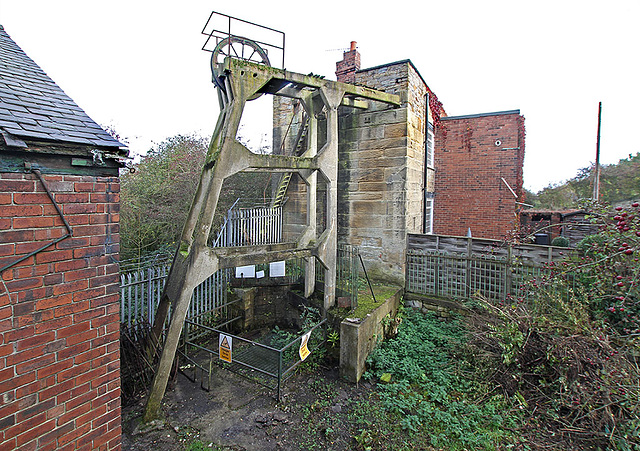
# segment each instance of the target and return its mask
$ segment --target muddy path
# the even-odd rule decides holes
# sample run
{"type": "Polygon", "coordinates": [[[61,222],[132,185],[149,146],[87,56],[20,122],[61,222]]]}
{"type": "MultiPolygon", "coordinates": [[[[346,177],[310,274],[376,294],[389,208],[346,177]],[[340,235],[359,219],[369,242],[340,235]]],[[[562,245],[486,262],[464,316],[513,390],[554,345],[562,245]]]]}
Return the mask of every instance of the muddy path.
{"type": "Polygon", "coordinates": [[[275,401],[275,392],[219,367],[213,374],[214,383],[209,392],[202,390],[199,382],[192,382],[180,373],[165,396],[163,406],[166,422],[149,427],[140,427],[140,418],[143,406],[142,401],[123,410],[123,450],[151,450],[170,451],[207,449],[228,450],[307,450],[311,449],[334,450],[359,449],[355,438],[367,419],[366,404],[374,389],[367,382],[358,386],[339,379],[337,369],[320,365],[312,369],[305,369],[285,383],[280,402],[275,401]]]}

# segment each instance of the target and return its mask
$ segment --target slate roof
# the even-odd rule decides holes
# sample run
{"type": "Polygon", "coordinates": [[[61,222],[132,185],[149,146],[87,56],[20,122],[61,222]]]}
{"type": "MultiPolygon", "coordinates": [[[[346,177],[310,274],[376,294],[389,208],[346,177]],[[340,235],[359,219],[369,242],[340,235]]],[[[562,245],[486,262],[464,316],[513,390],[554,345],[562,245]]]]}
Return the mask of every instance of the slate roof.
{"type": "Polygon", "coordinates": [[[8,143],[16,138],[28,140],[41,140],[117,148],[125,146],[107,133],[84,112],[11,38],[0,24],[0,130],[8,143]]]}

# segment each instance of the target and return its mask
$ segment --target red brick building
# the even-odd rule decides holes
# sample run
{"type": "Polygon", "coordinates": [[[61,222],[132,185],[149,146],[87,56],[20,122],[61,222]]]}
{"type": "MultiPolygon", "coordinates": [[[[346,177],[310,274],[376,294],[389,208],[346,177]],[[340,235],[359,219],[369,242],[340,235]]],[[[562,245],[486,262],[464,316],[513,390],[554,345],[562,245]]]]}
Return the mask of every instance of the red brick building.
{"type": "Polygon", "coordinates": [[[517,228],[517,202],[523,200],[524,119],[519,110],[441,118],[435,136],[435,184],[433,233],[465,237],[470,229],[472,236],[493,239],[502,239],[517,228]]]}
{"type": "Polygon", "coordinates": [[[0,223],[0,449],[36,450],[120,449],[120,416],[118,230],[119,194],[118,161],[127,151],[92,120],[18,47],[0,25],[0,223]]]}

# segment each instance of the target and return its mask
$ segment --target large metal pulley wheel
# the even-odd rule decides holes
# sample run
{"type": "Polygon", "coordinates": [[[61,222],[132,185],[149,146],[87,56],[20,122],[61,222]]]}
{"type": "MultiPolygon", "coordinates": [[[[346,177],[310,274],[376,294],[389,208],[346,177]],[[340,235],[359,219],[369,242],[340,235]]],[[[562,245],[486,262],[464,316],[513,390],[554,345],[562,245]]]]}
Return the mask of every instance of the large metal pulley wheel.
{"type": "MultiPolygon", "coordinates": [[[[213,51],[211,59],[211,67],[214,83],[221,91],[227,91],[223,80],[224,74],[219,73],[219,68],[227,56],[264,65],[270,66],[270,62],[266,51],[255,42],[245,38],[231,36],[220,40],[213,51]]],[[[247,100],[252,100],[259,97],[262,94],[256,94],[247,100]]]]}

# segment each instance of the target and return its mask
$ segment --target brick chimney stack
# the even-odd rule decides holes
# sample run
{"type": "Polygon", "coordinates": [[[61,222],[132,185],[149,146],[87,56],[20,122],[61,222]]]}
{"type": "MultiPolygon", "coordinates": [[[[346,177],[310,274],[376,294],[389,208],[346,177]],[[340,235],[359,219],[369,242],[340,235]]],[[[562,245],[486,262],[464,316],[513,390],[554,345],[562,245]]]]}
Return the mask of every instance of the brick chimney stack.
{"type": "Polygon", "coordinates": [[[350,51],[343,52],[343,60],[336,63],[336,76],[338,82],[349,83],[355,83],[355,72],[361,68],[360,54],[356,48],[356,41],[351,41],[350,51]]]}

